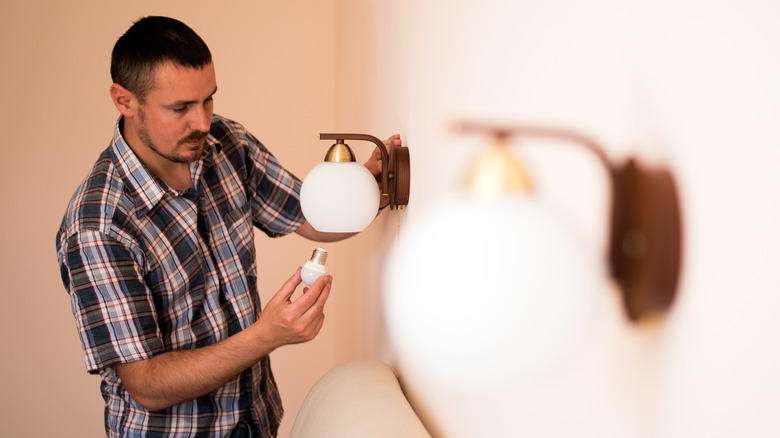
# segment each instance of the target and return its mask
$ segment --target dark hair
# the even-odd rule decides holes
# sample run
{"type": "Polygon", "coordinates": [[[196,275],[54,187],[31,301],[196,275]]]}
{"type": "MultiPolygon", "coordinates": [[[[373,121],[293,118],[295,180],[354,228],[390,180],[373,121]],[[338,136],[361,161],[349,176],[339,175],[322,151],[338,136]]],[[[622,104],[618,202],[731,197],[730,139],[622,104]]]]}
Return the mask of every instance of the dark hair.
{"type": "Polygon", "coordinates": [[[167,17],[149,16],[136,21],[117,41],[112,51],[111,64],[111,74],[113,82],[122,86],[131,92],[142,102],[153,86],[155,68],[166,62],[171,62],[178,66],[196,68],[201,68],[211,63],[212,57],[207,45],[190,27],[180,21],[167,17]]]}

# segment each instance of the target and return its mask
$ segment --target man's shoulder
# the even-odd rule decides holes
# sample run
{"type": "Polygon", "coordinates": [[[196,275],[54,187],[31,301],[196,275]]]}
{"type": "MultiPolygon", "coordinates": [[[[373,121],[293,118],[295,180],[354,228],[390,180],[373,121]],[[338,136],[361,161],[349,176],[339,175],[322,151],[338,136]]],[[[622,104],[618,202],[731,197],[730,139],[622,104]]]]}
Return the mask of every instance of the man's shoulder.
{"type": "Polygon", "coordinates": [[[243,124],[230,119],[215,114],[212,119],[212,124],[210,129],[210,133],[213,139],[217,143],[223,159],[230,163],[233,168],[240,171],[248,166],[255,166],[257,161],[262,161],[262,157],[265,157],[269,153],[263,144],[246,129],[243,124]]]}
{"type": "Polygon", "coordinates": [[[80,230],[91,230],[103,232],[108,232],[119,215],[124,216],[129,214],[133,207],[125,188],[125,184],[121,177],[112,157],[111,149],[109,148],[102,152],[84,179],[73,194],[67,206],[59,232],[68,236],[80,230]]]}
{"type": "Polygon", "coordinates": [[[240,140],[247,136],[246,128],[241,124],[231,119],[215,114],[213,114],[212,121],[210,129],[210,133],[218,142],[223,143],[229,141],[232,143],[240,140]]]}

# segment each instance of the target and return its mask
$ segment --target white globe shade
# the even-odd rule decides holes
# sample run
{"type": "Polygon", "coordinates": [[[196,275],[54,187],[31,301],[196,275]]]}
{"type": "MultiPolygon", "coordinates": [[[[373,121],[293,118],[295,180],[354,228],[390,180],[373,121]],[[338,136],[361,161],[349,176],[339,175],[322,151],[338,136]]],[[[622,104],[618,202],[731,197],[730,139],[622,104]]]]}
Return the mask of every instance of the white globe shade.
{"type": "Polygon", "coordinates": [[[373,220],[378,212],[380,193],[374,176],[362,165],[355,162],[322,162],[312,169],[303,182],[301,189],[301,205],[305,218],[316,230],[326,232],[358,232],[364,230],[373,220]]]}
{"type": "Polygon", "coordinates": [[[435,387],[487,393],[517,389],[567,361],[583,342],[593,319],[595,284],[600,272],[592,257],[587,257],[579,241],[557,216],[530,195],[514,195],[492,200],[481,200],[467,194],[457,194],[434,203],[406,231],[398,247],[389,254],[385,271],[384,303],[390,339],[396,349],[402,371],[411,379],[435,387]]]}

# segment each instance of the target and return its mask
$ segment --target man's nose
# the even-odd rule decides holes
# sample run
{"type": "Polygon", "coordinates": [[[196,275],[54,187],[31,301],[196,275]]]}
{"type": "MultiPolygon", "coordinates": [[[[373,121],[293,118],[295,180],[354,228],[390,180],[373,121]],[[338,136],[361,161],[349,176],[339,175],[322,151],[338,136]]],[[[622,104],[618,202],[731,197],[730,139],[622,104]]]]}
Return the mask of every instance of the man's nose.
{"type": "Polygon", "coordinates": [[[192,112],[192,116],[190,123],[190,127],[192,131],[208,132],[210,128],[212,115],[210,111],[203,107],[199,107],[198,109],[192,112]]]}

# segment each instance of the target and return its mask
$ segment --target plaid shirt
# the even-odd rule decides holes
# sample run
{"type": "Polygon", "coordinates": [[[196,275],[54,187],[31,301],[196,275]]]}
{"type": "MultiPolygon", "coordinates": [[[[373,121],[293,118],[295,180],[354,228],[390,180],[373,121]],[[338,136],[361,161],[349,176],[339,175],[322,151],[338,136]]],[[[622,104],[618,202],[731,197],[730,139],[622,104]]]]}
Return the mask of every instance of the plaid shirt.
{"type": "Polygon", "coordinates": [[[101,374],[101,391],[106,402],[106,428],[108,436],[240,436],[239,429],[259,431],[263,437],[276,435],[283,409],[267,357],[214,392],[155,413],[147,411],[129,396],[112,365],[146,359],[167,351],[191,349],[219,342],[254,323],[261,310],[257,289],[253,224],[272,237],[291,233],[304,222],[299,203],[300,180],[285,170],[263,145],[236,122],[214,115],[202,158],[191,165],[195,189],[175,191],[145,169],[121,136],[121,117],[111,145],[102,154],[70,202],[57,237],[57,250],[63,283],[69,293],[88,372],[101,374]]]}

